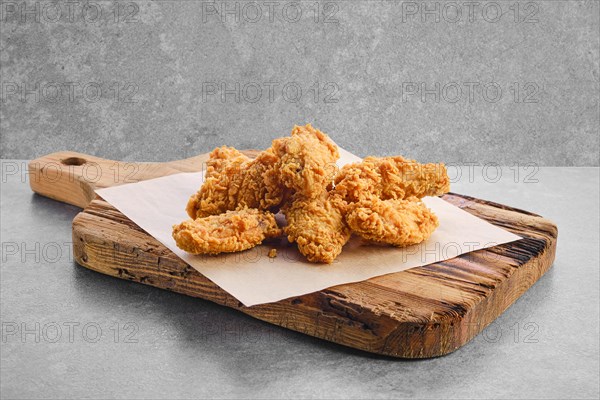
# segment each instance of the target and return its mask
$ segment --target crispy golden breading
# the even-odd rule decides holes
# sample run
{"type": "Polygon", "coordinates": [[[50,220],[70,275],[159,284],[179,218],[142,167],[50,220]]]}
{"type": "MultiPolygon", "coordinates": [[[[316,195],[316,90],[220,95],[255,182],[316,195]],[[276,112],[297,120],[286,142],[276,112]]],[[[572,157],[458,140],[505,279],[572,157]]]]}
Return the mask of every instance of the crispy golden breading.
{"type": "Polygon", "coordinates": [[[337,168],[335,163],[339,156],[337,147],[327,135],[309,125],[294,127],[291,136],[274,140],[272,148],[280,160],[276,167],[280,177],[280,182],[295,195],[282,208],[288,222],[284,230],[290,242],[296,242],[299,250],[311,262],[331,263],[341,251],[343,246],[351,235],[344,222],[341,210],[329,201],[327,189],[331,187],[337,168]]]}
{"type": "Polygon", "coordinates": [[[346,222],[353,232],[371,241],[399,246],[407,246],[419,243],[429,238],[439,224],[437,217],[427,208],[423,202],[416,198],[410,198],[406,200],[382,200],[373,198],[351,204],[346,215],[346,222]]]}
{"type": "Polygon", "coordinates": [[[299,251],[311,262],[332,263],[341,252],[344,245],[350,239],[350,231],[344,221],[341,204],[326,194],[318,198],[310,199],[300,196],[296,196],[292,203],[283,208],[287,223],[284,231],[288,236],[288,241],[297,243],[299,251]]]}
{"type": "Polygon", "coordinates": [[[233,148],[223,146],[213,150],[207,163],[206,179],[199,191],[190,198],[186,209],[192,219],[174,227],[173,236],[180,247],[188,252],[213,254],[244,250],[259,244],[266,238],[281,234],[272,212],[283,211],[288,221],[284,231],[290,242],[296,242],[301,253],[311,262],[332,263],[339,254],[353,232],[369,240],[399,246],[413,245],[427,239],[439,224],[437,218],[419,199],[425,196],[437,196],[449,191],[449,179],[444,164],[422,164],[400,157],[367,157],[362,162],[349,165],[338,171],[335,163],[339,156],[338,148],[327,135],[309,125],[295,126],[290,136],[273,140],[271,147],[252,159],[233,148]]]}
{"type": "Polygon", "coordinates": [[[221,214],[226,211],[247,208],[255,208],[276,211],[283,199],[284,190],[278,182],[276,176],[275,165],[278,159],[270,149],[259,153],[255,159],[251,159],[235,149],[223,146],[212,151],[207,164],[205,181],[199,191],[190,198],[186,210],[192,219],[221,214]]]}
{"type": "Polygon", "coordinates": [[[226,146],[222,146],[213,150],[209,155],[209,159],[206,163],[205,181],[199,191],[190,197],[186,209],[189,216],[194,219],[206,216],[219,214],[230,209],[231,197],[229,193],[230,186],[239,186],[239,181],[242,176],[238,174],[241,165],[247,163],[251,159],[237,150],[226,146]]]}
{"type": "Polygon", "coordinates": [[[326,134],[308,124],[304,126],[295,126],[290,137],[285,137],[274,140],[272,144],[273,151],[279,159],[275,167],[279,175],[279,179],[282,185],[306,198],[311,198],[321,196],[333,181],[337,168],[335,163],[339,156],[337,147],[326,134]]]}
{"type": "Polygon", "coordinates": [[[219,215],[185,221],[173,227],[173,236],[178,247],[190,253],[197,254],[216,254],[226,252],[235,252],[249,249],[261,243],[264,239],[279,236],[283,233],[278,227],[275,218],[272,213],[255,209],[243,209],[236,211],[228,211],[219,215]]]}
{"type": "Polygon", "coordinates": [[[335,180],[335,192],[348,202],[356,202],[369,197],[375,197],[383,200],[392,199],[404,199],[410,197],[438,196],[449,191],[450,182],[444,164],[421,164],[413,160],[409,160],[399,156],[393,157],[367,157],[362,162],[350,164],[343,167],[335,180]]]}
{"type": "Polygon", "coordinates": [[[293,129],[291,136],[274,140],[270,148],[258,154],[256,158],[252,159],[244,155],[236,149],[224,146],[211,151],[207,166],[205,181],[199,191],[190,198],[186,210],[191,218],[199,218],[247,207],[276,212],[286,198],[297,192],[310,197],[325,191],[328,184],[332,183],[335,171],[335,162],[339,157],[337,147],[325,134],[309,125],[297,126],[293,129]]]}

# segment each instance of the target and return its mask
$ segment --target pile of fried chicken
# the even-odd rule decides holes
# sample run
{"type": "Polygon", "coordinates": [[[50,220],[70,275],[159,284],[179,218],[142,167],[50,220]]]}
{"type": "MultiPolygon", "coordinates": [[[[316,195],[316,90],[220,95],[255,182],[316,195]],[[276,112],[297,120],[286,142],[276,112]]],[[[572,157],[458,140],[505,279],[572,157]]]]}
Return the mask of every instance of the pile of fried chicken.
{"type": "Polygon", "coordinates": [[[192,254],[213,254],[242,251],[261,244],[265,239],[277,237],[285,233],[289,241],[297,244],[299,250],[309,261],[319,263],[333,263],[353,233],[369,241],[402,247],[419,243],[427,239],[438,226],[438,219],[420,200],[425,196],[439,196],[449,191],[449,179],[444,164],[422,164],[400,157],[367,157],[362,162],[346,165],[339,170],[335,163],[339,157],[338,148],[327,135],[309,125],[295,126],[290,136],[275,139],[270,147],[251,159],[234,148],[224,146],[213,150],[207,163],[205,180],[199,191],[190,198],[186,210],[191,219],[173,227],[173,237],[180,248],[192,254]],[[287,223],[282,229],[278,226],[275,216],[281,210],[287,223]]]}

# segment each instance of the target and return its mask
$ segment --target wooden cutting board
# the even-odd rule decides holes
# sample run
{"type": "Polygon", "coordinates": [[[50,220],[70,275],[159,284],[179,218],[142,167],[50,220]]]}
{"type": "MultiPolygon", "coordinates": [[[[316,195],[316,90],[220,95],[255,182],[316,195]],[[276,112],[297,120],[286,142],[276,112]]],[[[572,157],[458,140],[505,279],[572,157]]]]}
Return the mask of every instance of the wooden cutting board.
{"type": "Polygon", "coordinates": [[[191,267],[109,204],[94,194],[94,189],[149,179],[181,172],[200,171],[209,154],[167,163],[129,163],[112,161],[73,152],[59,152],[31,161],[29,167],[31,189],[36,193],[83,208],[73,221],[73,248],[75,260],[84,267],[109,275],[209,300],[240,311],[267,322],[337,343],[370,352],[404,358],[424,358],[445,355],[464,345],[501,314],[549,269],[555,257],[557,228],[552,222],[537,215],[503,205],[456,194],[447,194],[442,198],[470,213],[521,236],[521,240],[462,255],[450,260],[373,278],[362,282],[340,285],[317,292],[272,303],[246,307],[191,267]]]}

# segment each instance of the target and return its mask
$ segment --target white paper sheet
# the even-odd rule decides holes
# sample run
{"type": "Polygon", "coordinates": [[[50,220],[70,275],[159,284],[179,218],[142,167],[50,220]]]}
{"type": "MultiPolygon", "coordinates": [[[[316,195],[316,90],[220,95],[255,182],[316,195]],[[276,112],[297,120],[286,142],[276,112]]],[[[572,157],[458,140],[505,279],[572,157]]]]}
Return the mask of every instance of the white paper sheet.
{"type": "MultiPolygon", "coordinates": [[[[215,256],[191,255],[178,248],[171,235],[173,225],[189,218],[184,210],[188,199],[201,185],[204,175],[200,173],[183,173],[145,181],[97,190],[99,195],[194,268],[247,306],[271,302],[316,291],[336,285],[365,280],[369,278],[449,259],[464,253],[521,239],[520,237],[482,220],[439,198],[427,197],[424,202],[439,218],[440,226],[426,242],[405,249],[367,244],[353,237],[332,265],[321,265],[307,262],[293,244],[288,244],[286,238],[242,252],[215,256]],[[271,248],[277,248],[277,258],[270,258],[266,255],[271,248]]],[[[341,148],[339,166],[361,160],[341,148]]]]}

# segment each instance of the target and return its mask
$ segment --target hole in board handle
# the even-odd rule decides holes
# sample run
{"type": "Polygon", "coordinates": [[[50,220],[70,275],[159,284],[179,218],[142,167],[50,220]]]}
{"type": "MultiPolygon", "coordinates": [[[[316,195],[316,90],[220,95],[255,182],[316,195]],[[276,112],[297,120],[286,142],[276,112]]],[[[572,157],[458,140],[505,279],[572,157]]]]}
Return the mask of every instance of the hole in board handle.
{"type": "Polygon", "coordinates": [[[75,166],[80,166],[86,163],[86,160],[82,158],[76,157],[71,157],[61,160],[61,161],[64,165],[75,166]]]}

